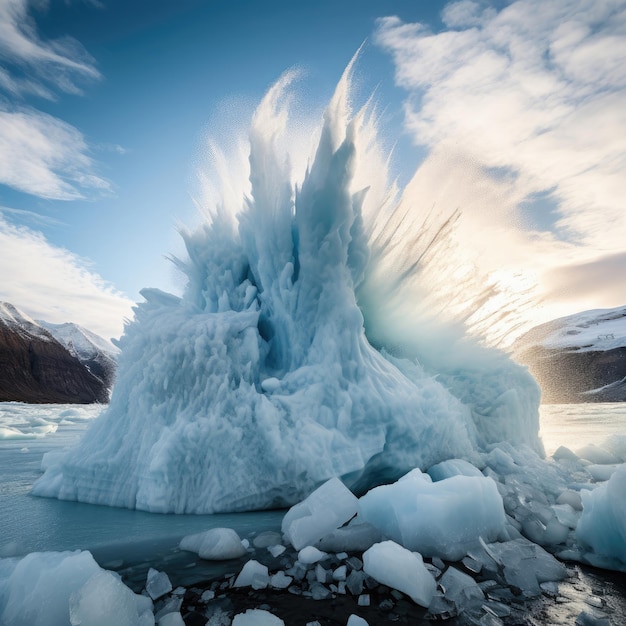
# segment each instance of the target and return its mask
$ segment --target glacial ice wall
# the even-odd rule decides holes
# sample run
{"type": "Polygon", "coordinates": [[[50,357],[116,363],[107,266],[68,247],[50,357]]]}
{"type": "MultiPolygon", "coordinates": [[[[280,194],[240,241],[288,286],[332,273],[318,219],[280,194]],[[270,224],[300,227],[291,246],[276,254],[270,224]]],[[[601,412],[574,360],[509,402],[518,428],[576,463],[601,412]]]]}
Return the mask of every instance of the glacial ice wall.
{"type": "MultiPolygon", "coordinates": [[[[448,340],[447,329],[428,326],[429,346],[396,336],[387,342],[383,332],[370,342],[364,313],[384,329],[384,292],[375,294],[381,282],[380,247],[373,244],[376,220],[390,220],[394,209],[385,190],[373,180],[369,190],[356,187],[372,167],[372,151],[364,148],[371,128],[365,110],[351,116],[348,104],[350,66],[325,112],[316,151],[300,183],[294,184],[287,157],[278,150],[287,122],[282,99],[291,77],[287,74],[268,93],[255,114],[249,135],[250,193],[242,198],[235,217],[223,206],[214,208],[212,218],[193,232],[183,233],[189,259],[178,263],[189,279],[182,298],[148,288],[121,340],[118,381],[109,406],[87,432],[80,444],[48,467],[33,489],[33,494],[158,512],[203,513],[248,510],[290,505],[304,498],[317,486],[335,475],[357,493],[398,478],[414,467],[425,468],[449,458],[474,459],[477,449],[504,439],[542,449],[538,436],[538,387],[528,373],[499,352],[458,337],[448,340]]],[[[384,273],[402,291],[392,263],[384,273]]]]}

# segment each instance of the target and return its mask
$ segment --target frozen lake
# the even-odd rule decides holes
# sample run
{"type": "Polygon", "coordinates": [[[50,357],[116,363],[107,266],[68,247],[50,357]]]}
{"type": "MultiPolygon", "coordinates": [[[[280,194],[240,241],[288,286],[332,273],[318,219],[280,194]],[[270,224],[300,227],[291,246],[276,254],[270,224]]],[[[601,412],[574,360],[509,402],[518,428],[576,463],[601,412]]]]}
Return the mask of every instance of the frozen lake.
{"type": "MultiPolygon", "coordinates": [[[[75,444],[91,421],[101,410],[100,406],[50,405],[32,405],[0,402],[0,556],[19,556],[30,552],[48,550],[89,549],[102,566],[120,571],[130,583],[140,587],[150,564],[165,563],[174,583],[187,585],[223,572],[223,568],[237,569],[238,565],[203,562],[195,554],[178,551],[177,546],[181,536],[220,526],[232,527],[243,537],[265,530],[279,530],[283,511],[214,515],[162,515],[30,496],[30,488],[39,475],[43,454],[75,444]]],[[[589,443],[601,444],[607,436],[618,434],[626,435],[626,404],[545,405],[541,407],[541,430],[547,454],[551,454],[560,444],[575,449],[589,443]]]]}

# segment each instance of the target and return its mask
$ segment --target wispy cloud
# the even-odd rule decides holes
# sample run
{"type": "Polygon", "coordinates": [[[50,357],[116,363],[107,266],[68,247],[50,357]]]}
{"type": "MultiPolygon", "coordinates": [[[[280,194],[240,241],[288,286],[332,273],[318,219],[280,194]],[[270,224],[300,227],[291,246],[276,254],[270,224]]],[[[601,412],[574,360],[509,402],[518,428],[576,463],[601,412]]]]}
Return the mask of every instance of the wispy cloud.
{"type": "MultiPolygon", "coordinates": [[[[468,210],[480,227],[467,227],[469,239],[486,246],[480,253],[484,264],[491,256],[495,268],[521,266],[535,272],[543,295],[554,305],[549,313],[571,311],[574,298],[555,288],[554,280],[557,276],[572,289],[584,289],[589,266],[599,275],[615,267],[615,255],[622,252],[626,234],[626,106],[626,0],[609,0],[592,4],[584,0],[516,0],[498,11],[486,2],[463,0],[447,5],[442,14],[445,28],[436,34],[421,24],[404,23],[396,17],[381,18],[376,37],[379,44],[394,55],[397,83],[407,90],[406,123],[416,141],[449,158],[435,157],[448,180],[464,180],[464,186],[456,185],[455,195],[461,209],[484,186],[501,188],[500,197],[468,210]],[[548,199],[552,211],[535,220],[543,205],[531,200],[538,195],[548,199]],[[473,181],[459,171],[455,163],[473,163],[473,181]],[[532,229],[537,222],[550,225],[540,232],[532,229]]],[[[615,306],[626,302],[626,287],[619,280],[603,281],[604,288],[577,293],[578,306],[615,306]]]]}
{"type": "Polygon", "coordinates": [[[110,183],[96,174],[94,163],[88,153],[89,149],[83,135],[74,127],[54,117],[29,108],[6,110],[0,104],[0,182],[13,188],[42,198],[64,200],[71,200],[84,197],[84,191],[97,189],[102,191],[110,189],[110,183]]]}
{"type": "Polygon", "coordinates": [[[122,319],[132,317],[131,307],[133,303],[89,267],[89,262],[63,248],[51,245],[42,234],[30,229],[10,224],[0,217],[0,299],[22,308],[33,317],[56,323],[71,321],[81,324],[106,338],[119,337],[122,331],[122,319]]]}
{"type": "Polygon", "coordinates": [[[51,84],[56,88],[66,92],[75,93],[82,92],[77,81],[98,79],[100,75],[94,64],[94,60],[76,40],[70,37],[49,41],[42,40],[38,35],[35,23],[28,11],[29,7],[29,0],[0,0],[0,58],[16,67],[30,76],[28,81],[12,81],[12,92],[24,90],[32,93],[33,79],[51,84]]]}
{"type": "MultiPolygon", "coordinates": [[[[74,200],[110,190],[111,184],[99,175],[90,151],[100,149],[90,146],[82,133],[69,123],[25,104],[34,98],[56,99],[60,92],[80,94],[82,83],[100,78],[95,62],[77,41],[68,37],[46,42],[39,35],[29,10],[35,5],[27,0],[0,0],[0,184],[36,197],[51,200],[74,200]]],[[[31,225],[50,226],[51,219],[30,211],[0,206],[0,299],[13,303],[34,317],[53,322],[75,321],[106,337],[120,336],[124,317],[130,317],[132,302],[92,270],[88,261],[63,248],[53,245],[40,232],[12,224],[10,220],[28,221],[31,225]]],[[[45,9],[47,3],[37,2],[37,9],[45,9]]],[[[110,146],[113,150],[122,151],[118,146],[110,146]]]]}
{"type": "Polygon", "coordinates": [[[50,41],[43,40],[38,34],[35,23],[29,13],[30,3],[26,0],[0,0],[0,95],[3,91],[6,98],[0,100],[0,183],[22,192],[47,199],[70,200],[84,197],[95,190],[106,190],[110,188],[109,182],[99,176],[88,145],[81,132],[66,122],[25,105],[23,100],[34,97],[55,99],[58,92],[81,93],[80,83],[101,78],[93,60],[76,40],[68,37],[50,41]]]}
{"type": "Polygon", "coordinates": [[[58,226],[62,224],[62,222],[55,218],[32,211],[4,206],[0,205],[0,220],[3,216],[10,217],[16,217],[25,221],[29,221],[33,224],[38,224],[44,226],[58,226]]]}

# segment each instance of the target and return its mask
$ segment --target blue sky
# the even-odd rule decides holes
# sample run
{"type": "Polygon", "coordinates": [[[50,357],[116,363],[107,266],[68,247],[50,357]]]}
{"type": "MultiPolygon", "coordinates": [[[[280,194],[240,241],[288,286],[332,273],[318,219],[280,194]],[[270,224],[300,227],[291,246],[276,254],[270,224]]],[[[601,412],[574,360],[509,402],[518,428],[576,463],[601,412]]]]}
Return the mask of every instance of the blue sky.
{"type": "Polygon", "coordinates": [[[297,89],[307,114],[321,112],[345,66],[361,44],[367,40],[357,66],[357,101],[374,91],[383,111],[383,132],[396,147],[395,170],[404,184],[420,163],[432,189],[424,189],[424,197],[442,200],[443,176],[455,181],[444,200],[467,204],[466,234],[492,269],[509,264],[512,273],[522,265],[536,277],[553,314],[622,304],[626,301],[624,240],[625,156],[626,21],[624,0],[600,2],[591,11],[583,0],[492,2],[420,2],[404,0],[338,0],[313,3],[179,0],[39,2],[0,0],[0,271],[3,275],[0,296],[34,316],[55,322],[71,319],[107,336],[119,335],[122,320],[144,285],[179,290],[181,281],[164,255],[182,252],[175,226],[198,221],[193,201],[194,175],[208,134],[228,139],[228,127],[246,118],[270,85],[290,66],[304,70],[297,89]]]}

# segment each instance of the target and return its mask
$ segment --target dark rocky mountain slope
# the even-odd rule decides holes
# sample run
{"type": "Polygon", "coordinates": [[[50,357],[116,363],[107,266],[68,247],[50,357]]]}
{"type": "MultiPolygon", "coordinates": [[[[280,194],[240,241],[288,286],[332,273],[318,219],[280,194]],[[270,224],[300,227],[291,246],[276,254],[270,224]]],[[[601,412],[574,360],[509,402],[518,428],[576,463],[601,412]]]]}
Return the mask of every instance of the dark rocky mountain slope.
{"type": "Polygon", "coordinates": [[[0,401],[19,401],[33,403],[81,403],[108,402],[114,371],[104,357],[93,356],[93,364],[99,366],[93,368],[79,359],[76,353],[69,350],[48,331],[11,304],[0,302],[0,401]]]}
{"type": "Polygon", "coordinates": [[[615,402],[626,401],[626,306],[613,309],[593,310],[558,319],[536,327],[518,339],[514,345],[514,356],[518,362],[525,364],[541,385],[543,403],[615,402]]]}

